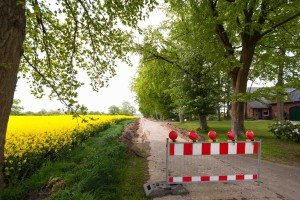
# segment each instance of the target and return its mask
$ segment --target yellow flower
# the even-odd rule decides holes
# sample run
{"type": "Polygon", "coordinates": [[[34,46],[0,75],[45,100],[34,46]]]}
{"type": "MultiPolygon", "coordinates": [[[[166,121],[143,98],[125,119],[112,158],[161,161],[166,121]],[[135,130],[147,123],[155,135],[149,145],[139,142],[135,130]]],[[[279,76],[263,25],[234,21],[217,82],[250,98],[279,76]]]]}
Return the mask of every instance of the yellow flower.
{"type": "Polygon", "coordinates": [[[57,152],[65,147],[71,150],[72,145],[81,142],[81,138],[86,138],[91,135],[89,131],[84,131],[85,129],[92,130],[92,126],[106,126],[120,120],[134,118],[120,115],[112,116],[90,115],[83,117],[89,123],[82,123],[82,118],[75,119],[70,115],[61,115],[59,116],[10,116],[8,126],[6,138],[5,150],[4,154],[6,158],[4,162],[5,166],[5,172],[8,177],[9,173],[9,170],[15,170],[12,166],[15,162],[18,166],[17,170],[21,171],[22,167],[26,166],[31,159],[36,161],[35,157],[39,158],[41,154],[42,156],[52,152],[57,152]],[[78,134],[82,134],[82,137],[78,134]]]}

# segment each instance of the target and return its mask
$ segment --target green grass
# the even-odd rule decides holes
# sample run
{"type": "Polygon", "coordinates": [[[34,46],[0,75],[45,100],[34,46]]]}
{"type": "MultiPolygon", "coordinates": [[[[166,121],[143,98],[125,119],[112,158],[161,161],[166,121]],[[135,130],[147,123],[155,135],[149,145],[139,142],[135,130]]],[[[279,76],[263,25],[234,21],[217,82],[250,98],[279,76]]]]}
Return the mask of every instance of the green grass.
{"type": "MultiPolygon", "coordinates": [[[[246,130],[251,129],[255,135],[255,139],[262,139],[262,159],[267,160],[274,162],[300,167],[300,145],[290,141],[276,139],[274,135],[268,131],[268,126],[275,121],[271,121],[246,121],[245,126],[246,130]]],[[[217,133],[219,141],[228,141],[227,135],[227,131],[231,130],[231,121],[209,121],[208,125],[211,130],[215,130],[217,133]]],[[[199,130],[199,121],[193,121],[191,122],[186,122],[181,124],[179,123],[174,124],[179,127],[184,128],[188,130],[199,130]]],[[[204,136],[208,140],[207,132],[197,131],[198,134],[204,136]]],[[[245,138],[240,138],[237,140],[245,140],[245,138]]]]}
{"type": "Polygon", "coordinates": [[[145,199],[144,195],[143,186],[147,178],[147,160],[135,157],[129,157],[126,153],[126,146],[118,141],[118,139],[124,128],[130,121],[127,120],[113,126],[105,131],[101,132],[95,136],[90,138],[79,146],[78,146],[62,159],[55,162],[48,162],[28,179],[27,179],[15,186],[6,188],[0,196],[0,199],[26,199],[33,194],[38,194],[44,187],[44,191],[50,180],[54,180],[53,177],[58,177],[59,181],[51,188],[58,191],[52,193],[48,199],[65,199],[72,200],[83,199],[87,200],[102,199],[145,199]]]}

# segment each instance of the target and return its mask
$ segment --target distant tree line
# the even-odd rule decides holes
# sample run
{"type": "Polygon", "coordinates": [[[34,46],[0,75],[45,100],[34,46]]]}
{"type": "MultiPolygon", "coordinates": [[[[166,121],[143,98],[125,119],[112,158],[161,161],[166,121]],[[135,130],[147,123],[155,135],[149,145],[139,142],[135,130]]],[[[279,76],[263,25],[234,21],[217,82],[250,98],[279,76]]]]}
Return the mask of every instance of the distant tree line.
{"type": "Polygon", "coordinates": [[[113,115],[130,115],[130,116],[134,114],[136,111],[135,107],[131,105],[128,101],[123,101],[121,106],[119,106],[113,105],[108,108],[108,114],[113,115]]]}
{"type": "MultiPolygon", "coordinates": [[[[21,115],[28,115],[33,116],[31,115],[42,116],[59,115],[70,114],[74,114],[67,110],[60,109],[48,110],[44,109],[44,108],[37,112],[29,111],[24,111],[24,107],[21,104],[21,100],[19,99],[14,99],[13,102],[13,104],[10,115],[16,115],[14,116],[21,115]]],[[[88,111],[88,109],[86,106],[82,105],[81,105],[76,108],[76,113],[82,115],[88,114],[93,115],[98,115],[105,114],[104,112],[96,111],[88,111]]]]}
{"type": "MultiPolygon", "coordinates": [[[[76,113],[82,115],[90,114],[91,115],[101,115],[105,114],[114,115],[133,115],[136,111],[135,107],[131,105],[128,101],[123,101],[121,106],[117,106],[113,105],[109,107],[108,112],[108,113],[97,111],[88,111],[87,107],[83,105],[81,105],[76,108],[76,113]]],[[[44,108],[37,112],[29,111],[25,111],[24,113],[24,108],[21,104],[21,100],[19,99],[13,99],[13,104],[10,115],[31,115],[42,116],[57,115],[72,114],[70,111],[66,111],[62,109],[50,110],[48,110],[44,109],[44,108]]]]}

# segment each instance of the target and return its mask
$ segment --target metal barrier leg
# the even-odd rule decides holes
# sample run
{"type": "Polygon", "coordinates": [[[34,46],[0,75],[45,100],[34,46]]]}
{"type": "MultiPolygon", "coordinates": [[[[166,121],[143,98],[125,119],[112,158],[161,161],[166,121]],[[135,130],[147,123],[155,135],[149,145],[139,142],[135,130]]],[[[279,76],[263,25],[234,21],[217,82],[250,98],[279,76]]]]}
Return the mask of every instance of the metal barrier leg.
{"type": "Polygon", "coordinates": [[[257,178],[258,184],[259,186],[260,184],[260,180],[261,166],[261,152],[262,140],[260,139],[259,145],[258,160],[258,172],[257,176],[258,180],[257,178]]]}
{"type": "Polygon", "coordinates": [[[169,165],[169,140],[167,137],[166,142],[166,181],[164,182],[150,183],[144,184],[144,189],[146,197],[158,197],[168,195],[182,195],[187,194],[190,192],[185,188],[184,188],[182,184],[169,184],[168,175],[169,177],[169,169],[168,171],[169,165]]]}
{"type": "Polygon", "coordinates": [[[166,138],[166,185],[168,185],[168,170],[169,164],[168,166],[169,158],[169,140],[170,139],[166,138]]]}

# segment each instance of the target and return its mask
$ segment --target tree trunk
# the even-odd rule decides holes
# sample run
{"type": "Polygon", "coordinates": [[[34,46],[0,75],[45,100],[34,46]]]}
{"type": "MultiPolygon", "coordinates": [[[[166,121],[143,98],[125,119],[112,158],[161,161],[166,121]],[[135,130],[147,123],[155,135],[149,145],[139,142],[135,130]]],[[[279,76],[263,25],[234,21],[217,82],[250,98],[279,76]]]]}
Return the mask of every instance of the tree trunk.
{"type": "MultiPolygon", "coordinates": [[[[245,117],[244,113],[245,109],[245,103],[234,99],[232,102],[231,109],[231,114],[232,130],[236,138],[244,133],[244,121],[245,117]]],[[[232,76],[233,91],[233,95],[237,95],[241,93],[245,93],[246,92],[248,71],[247,70],[246,72],[244,67],[238,69],[237,73],[232,76]]]]}
{"type": "Polygon", "coordinates": [[[249,118],[248,117],[248,111],[247,106],[247,102],[245,102],[244,105],[245,110],[244,113],[245,119],[249,118]]]}
{"type": "MultiPolygon", "coordinates": [[[[221,121],[221,104],[219,101],[217,109],[218,121],[221,121]]],[[[217,81],[218,79],[218,84],[217,84],[220,89],[222,87],[221,80],[221,73],[219,73],[218,77],[217,81]]]]}
{"type": "Polygon", "coordinates": [[[284,103],[282,99],[278,98],[277,99],[276,101],[277,105],[277,120],[282,121],[286,120],[285,119],[284,112],[284,103]]]}
{"type": "Polygon", "coordinates": [[[221,107],[220,109],[220,104],[218,104],[217,112],[218,116],[218,121],[221,121],[221,110],[220,112],[221,107]]]}
{"type": "Polygon", "coordinates": [[[184,117],[182,113],[180,111],[179,113],[179,119],[180,123],[183,123],[184,121],[184,117]]]}
{"type": "Polygon", "coordinates": [[[226,113],[225,115],[225,119],[227,120],[231,119],[230,112],[231,106],[230,102],[231,103],[229,100],[232,94],[231,92],[230,77],[228,77],[228,80],[225,87],[226,95],[225,99],[226,111],[224,109],[224,113],[226,113]]]}
{"type": "Polygon", "coordinates": [[[4,158],[4,148],[6,135],[7,125],[11,108],[13,101],[14,93],[17,81],[17,75],[19,67],[21,57],[22,53],[22,46],[25,36],[25,10],[23,7],[26,5],[17,5],[18,0],[1,0],[0,5],[0,169],[0,190],[3,190],[4,186],[4,176],[3,172],[4,158]]]}
{"type": "MultiPolygon", "coordinates": [[[[277,94],[281,96],[276,100],[277,104],[277,120],[281,121],[285,120],[284,111],[284,101],[282,99],[284,95],[284,93],[280,92],[277,94]]],[[[284,84],[283,76],[284,74],[284,64],[279,64],[278,73],[278,77],[276,78],[278,78],[276,86],[279,87],[283,88],[284,84]]],[[[282,53],[285,54],[285,53],[286,52],[282,53]]]]}
{"type": "Polygon", "coordinates": [[[226,114],[226,118],[224,119],[228,120],[231,119],[230,111],[231,107],[230,103],[228,100],[226,103],[226,112],[224,111],[226,114]]]}
{"type": "Polygon", "coordinates": [[[199,117],[200,129],[205,131],[206,130],[208,129],[207,120],[207,116],[205,115],[199,115],[199,117]]]}
{"type": "MultiPolygon", "coordinates": [[[[241,54],[240,58],[240,62],[242,66],[238,68],[234,68],[233,71],[230,72],[232,84],[233,94],[236,98],[240,94],[245,94],[247,89],[247,86],[248,76],[254,53],[255,49],[255,45],[257,42],[257,40],[247,40],[243,45],[242,53],[241,54]]],[[[231,111],[232,129],[232,130],[236,138],[244,133],[245,133],[244,123],[245,115],[245,103],[241,102],[237,99],[236,99],[232,101],[231,111]]],[[[246,36],[243,37],[247,38],[246,36]]]]}
{"type": "Polygon", "coordinates": [[[239,135],[240,136],[245,132],[244,125],[244,103],[242,102],[234,102],[232,103],[231,112],[232,112],[231,114],[232,130],[235,135],[236,139],[239,135]]]}

